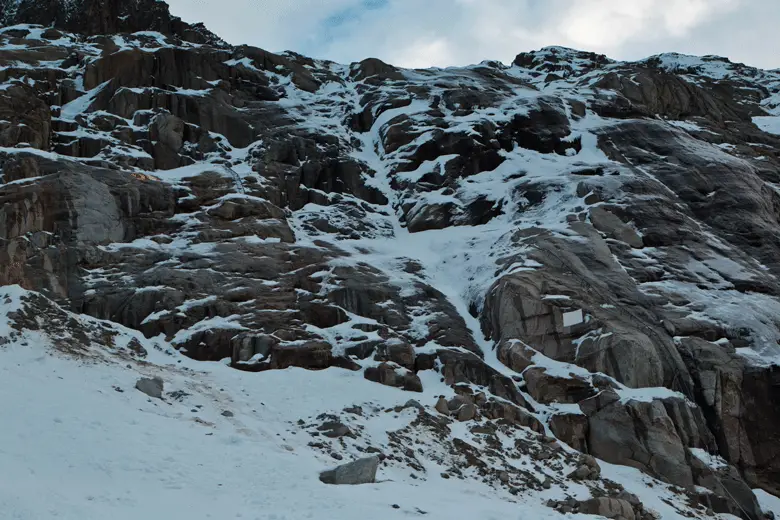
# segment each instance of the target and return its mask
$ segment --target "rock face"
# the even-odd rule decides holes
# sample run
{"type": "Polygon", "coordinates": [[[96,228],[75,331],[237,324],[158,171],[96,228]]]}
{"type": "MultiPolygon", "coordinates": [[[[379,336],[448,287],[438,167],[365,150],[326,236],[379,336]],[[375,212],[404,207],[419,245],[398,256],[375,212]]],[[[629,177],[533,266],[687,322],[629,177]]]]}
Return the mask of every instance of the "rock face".
{"type": "MultiPolygon", "coordinates": [[[[689,490],[701,485],[713,491],[710,506],[751,518],[760,516],[751,489],[780,493],[778,370],[774,364],[780,341],[780,136],[769,132],[780,120],[780,75],[715,58],[667,54],[632,63],[558,47],[518,55],[512,67],[490,62],[463,68],[405,71],[371,58],[349,66],[225,43],[201,26],[183,23],[160,0],[106,1],[0,1],[0,51],[0,283],[40,292],[64,309],[131,327],[200,361],[224,361],[236,369],[254,372],[290,368],[350,370],[395,392],[427,392],[427,381],[443,381],[456,396],[429,396],[438,420],[508,425],[516,431],[550,432],[571,447],[612,463],[628,465],[689,490]],[[710,477],[690,450],[701,450],[726,461],[725,485],[710,477]]],[[[622,503],[596,497],[586,508],[608,517],[631,517],[622,503]]],[[[370,459],[348,476],[340,480],[374,480],[376,461],[370,459]]],[[[591,480],[599,474],[581,463],[572,478],[591,480]]]]}
{"type": "Polygon", "coordinates": [[[606,390],[594,398],[583,401],[580,405],[588,417],[589,434],[588,445],[590,452],[595,456],[611,462],[631,465],[660,476],[672,483],[684,487],[693,485],[693,478],[686,460],[686,448],[672,419],[667,412],[663,401],[641,402],[633,401],[623,404],[616,393],[606,390]]]}

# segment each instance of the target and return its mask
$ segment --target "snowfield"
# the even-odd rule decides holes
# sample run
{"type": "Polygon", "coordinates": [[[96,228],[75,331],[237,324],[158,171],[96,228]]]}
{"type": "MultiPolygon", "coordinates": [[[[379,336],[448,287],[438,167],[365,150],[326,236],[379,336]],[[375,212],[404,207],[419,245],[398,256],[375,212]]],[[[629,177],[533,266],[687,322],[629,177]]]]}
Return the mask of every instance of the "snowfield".
{"type": "MultiPolygon", "coordinates": [[[[392,471],[380,470],[379,483],[359,486],[329,486],[319,482],[318,473],[340,462],[319,456],[306,446],[311,437],[297,431],[296,420],[311,417],[335,406],[353,404],[352,396],[361,396],[360,402],[383,408],[402,403],[409,395],[362,379],[347,371],[336,370],[314,373],[299,369],[270,372],[258,377],[215,364],[209,367],[185,362],[164,366],[143,364],[127,369],[108,360],[62,359],[33,337],[25,344],[6,345],[0,353],[0,413],[7,418],[0,433],[0,509],[7,520],[138,518],[249,519],[275,520],[392,518],[396,517],[457,518],[465,507],[479,518],[496,520],[515,517],[522,511],[536,518],[557,518],[554,510],[496,500],[495,490],[473,482],[441,479],[431,465],[431,479],[424,484],[392,471]],[[182,399],[153,400],[133,388],[137,377],[141,374],[164,376],[167,392],[187,392],[182,399]]],[[[372,427],[379,440],[383,427],[401,426],[411,418],[408,413],[384,418],[372,427]]]]}
{"type": "MultiPolygon", "coordinates": [[[[149,353],[142,361],[96,346],[83,356],[62,352],[44,332],[27,331],[0,346],[0,416],[5,418],[0,433],[0,505],[3,520],[179,519],[326,520],[337,518],[348,520],[407,518],[446,519],[469,517],[487,520],[567,518],[596,518],[591,515],[562,515],[543,504],[548,500],[566,498],[558,488],[515,496],[475,478],[443,478],[449,467],[424,453],[419,459],[425,470],[415,475],[407,466],[382,463],[375,485],[335,486],[320,483],[318,473],[365,454],[369,445],[388,454],[388,434],[408,426],[418,414],[414,407],[401,408],[412,398],[429,405],[440,395],[453,395],[433,371],[425,373],[425,394],[414,394],[367,381],[360,372],[337,369],[310,371],[294,368],[257,374],[238,371],[220,363],[202,363],[185,357],[159,339],[148,340],[135,331],[112,324],[119,347],[137,339],[149,353]],[[329,455],[309,446],[315,438],[303,427],[325,414],[357,406],[361,407],[362,415],[340,413],[351,429],[361,432],[357,438],[343,440],[329,455]],[[153,399],[134,388],[139,377],[161,377],[165,383],[163,400],[153,399]]],[[[687,518],[679,513],[685,502],[670,487],[633,469],[600,462],[604,475],[625,486],[665,519],[687,518]]],[[[22,309],[27,292],[14,286],[0,289],[0,338],[13,335],[7,315],[22,309]]],[[[462,423],[454,423],[449,435],[479,445],[462,423]]],[[[576,484],[568,489],[577,499],[588,499],[588,489],[576,484]]],[[[72,315],[85,324],[107,324],[89,317],[72,315]]],[[[420,445],[437,444],[437,439],[420,436],[420,445]]],[[[517,460],[518,466],[530,465],[528,460],[517,460]]]]}

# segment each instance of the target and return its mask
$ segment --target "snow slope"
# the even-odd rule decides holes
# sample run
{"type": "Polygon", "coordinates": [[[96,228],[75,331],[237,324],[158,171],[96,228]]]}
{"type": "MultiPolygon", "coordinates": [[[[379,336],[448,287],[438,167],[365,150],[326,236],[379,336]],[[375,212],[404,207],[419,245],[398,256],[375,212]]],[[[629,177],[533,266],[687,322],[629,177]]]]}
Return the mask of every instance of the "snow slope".
{"type": "MultiPolygon", "coordinates": [[[[516,496],[472,478],[442,478],[447,468],[442,460],[420,454],[423,471],[413,477],[405,465],[382,464],[376,485],[330,486],[318,482],[318,473],[339,463],[332,454],[345,460],[361,455],[360,446],[372,445],[387,452],[388,432],[401,430],[417,416],[414,408],[397,409],[409,399],[410,393],[369,382],[358,373],[337,369],[315,372],[295,368],[258,374],[239,372],[220,363],[199,363],[182,356],[159,340],[147,340],[132,330],[110,325],[118,334],[117,345],[137,339],[148,352],[147,360],[136,360],[96,345],[87,353],[75,356],[61,351],[44,332],[26,331],[0,347],[0,414],[7,419],[0,430],[0,507],[6,520],[66,519],[70,520],[158,518],[295,520],[300,519],[428,518],[432,519],[477,518],[488,520],[564,518],[543,503],[566,495],[558,488],[516,496]],[[313,438],[302,425],[325,412],[358,405],[365,413],[351,416],[348,425],[361,436],[338,443],[329,456],[308,445],[313,438]],[[166,382],[164,400],[152,399],[133,388],[137,378],[160,376],[166,382]]],[[[672,489],[632,469],[602,464],[604,471],[667,518],[683,518],[676,510],[684,506],[672,489]],[[650,482],[654,485],[652,494],[644,491],[650,482]]],[[[27,293],[17,287],[4,287],[0,296],[0,331],[5,338],[13,334],[6,315],[20,309],[27,293]]],[[[449,389],[430,377],[420,401],[426,402],[449,389]]],[[[477,442],[466,429],[453,427],[451,436],[477,442]]],[[[574,485],[568,493],[582,499],[590,495],[584,486],[574,485]]],[[[102,324],[91,318],[73,316],[86,324],[102,324]]],[[[418,445],[436,444],[435,439],[421,437],[418,445]]],[[[569,515],[565,518],[594,518],[586,515],[569,515]]]]}

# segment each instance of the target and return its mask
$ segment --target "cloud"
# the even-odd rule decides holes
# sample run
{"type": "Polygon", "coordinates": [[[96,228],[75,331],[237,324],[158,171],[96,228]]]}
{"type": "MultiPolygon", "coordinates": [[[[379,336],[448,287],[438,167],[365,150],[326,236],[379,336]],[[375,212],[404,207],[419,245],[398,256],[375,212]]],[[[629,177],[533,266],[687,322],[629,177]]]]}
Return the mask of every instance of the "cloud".
{"type": "Polygon", "coordinates": [[[628,2],[617,0],[584,0],[574,3],[557,29],[561,37],[578,45],[601,50],[618,49],[628,40],[655,39],[684,35],[695,27],[738,6],[738,0],[635,0],[628,2]]]}
{"type": "Polygon", "coordinates": [[[780,67],[780,57],[772,49],[780,48],[780,37],[769,20],[780,20],[780,3],[775,0],[425,0],[245,0],[168,0],[174,12],[188,21],[201,21],[231,43],[246,43],[275,51],[290,49],[310,56],[348,63],[372,56],[400,66],[413,67],[460,65],[491,59],[510,62],[517,53],[550,45],[561,45],[604,53],[618,59],[635,59],[666,51],[724,55],[759,66],[780,67]]]}
{"type": "Polygon", "coordinates": [[[405,67],[414,68],[421,68],[430,67],[431,65],[452,63],[457,61],[457,57],[452,54],[452,49],[447,39],[443,38],[430,37],[426,39],[425,37],[412,41],[395,53],[396,57],[393,62],[405,67]]]}

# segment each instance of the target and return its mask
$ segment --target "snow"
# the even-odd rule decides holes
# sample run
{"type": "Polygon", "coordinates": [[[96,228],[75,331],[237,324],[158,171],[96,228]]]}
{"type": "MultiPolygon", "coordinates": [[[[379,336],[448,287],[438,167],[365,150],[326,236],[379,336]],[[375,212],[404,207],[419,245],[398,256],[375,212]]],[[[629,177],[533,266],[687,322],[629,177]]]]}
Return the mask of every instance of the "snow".
{"type": "Polygon", "coordinates": [[[276,244],[281,243],[281,239],[277,237],[264,238],[253,235],[248,235],[250,236],[237,237],[231,240],[238,241],[242,241],[249,244],[259,245],[264,244],[276,244]]]}
{"type": "Polygon", "coordinates": [[[772,512],[776,518],[780,516],[780,498],[777,497],[768,493],[762,489],[752,489],[757,498],[762,511],[766,513],[772,512]]]}
{"type": "MultiPolygon", "coordinates": [[[[187,300],[181,305],[174,309],[180,316],[186,316],[189,310],[208,304],[217,300],[217,297],[212,295],[204,298],[187,300]]],[[[170,310],[163,310],[149,314],[141,323],[142,325],[156,321],[166,315],[174,313],[170,310]]]]}
{"type": "MultiPolygon", "coordinates": [[[[453,494],[469,497],[470,509],[482,518],[502,518],[518,512],[515,505],[495,500],[477,486],[447,482],[448,486],[418,486],[393,481],[351,488],[330,487],[317,482],[317,474],[335,463],[315,458],[305,444],[306,439],[289,435],[287,420],[314,413],[358,391],[391,402],[396,401],[381,386],[328,372],[320,376],[300,370],[281,371],[261,378],[228,369],[199,373],[196,380],[179,371],[163,371],[169,390],[184,390],[191,394],[185,403],[152,401],[133,389],[135,374],[113,366],[93,365],[49,356],[35,348],[16,346],[1,353],[4,362],[0,367],[0,403],[5,417],[16,417],[0,431],[0,460],[4,469],[0,477],[0,508],[9,519],[34,520],[43,518],[102,519],[168,518],[359,519],[390,514],[392,502],[402,502],[407,512],[417,506],[432,513],[431,518],[451,518],[463,507],[450,499],[453,494]],[[221,410],[234,410],[234,418],[222,418],[221,410]],[[196,414],[188,411],[195,403],[202,406],[196,414]],[[46,489],[46,500],[39,499],[41,489],[46,489]],[[219,391],[226,386],[235,392],[219,391]]],[[[550,510],[538,518],[556,518],[550,510]]]]}
{"type": "Polygon", "coordinates": [[[170,342],[174,345],[184,343],[197,333],[218,330],[249,330],[239,323],[240,315],[232,315],[227,317],[216,316],[199,321],[191,327],[179,330],[170,342]]]}
{"type": "MultiPolygon", "coordinates": [[[[626,403],[630,401],[649,402],[662,399],[673,398],[683,400],[687,402],[687,400],[683,394],[664,387],[632,388],[624,386],[616,390],[621,399],[621,402],[626,403]]],[[[693,405],[690,401],[689,404],[693,405]]]]}
{"type": "MultiPolygon", "coordinates": [[[[43,178],[42,176],[38,176],[34,177],[30,177],[22,179],[18,179],[14,181],[11,181],[7,183],[0,183],[0,187],[12,185],[23,184],[33,183],[43,178]]],[[[2,175],[0,175],[0,180],[2,180],[2,175]]]]}
{"type": "Polygon", "coordinates": [[[239,59],[232,59],[226,61],[223,63],[231,67],[242,66],[248,69],[260,72],[259,68],[255,67],[254,62],[251,58],[246,57],[239,59]]]}
{"type": "Polygon", "coordinates": [[[563,313],[563,327],[570,327],[584,322],[583,311],[580,309],[576,310],[563,313]]]}
{"type": "Polygon", "coordinates": [[[112,80],[108,80],[79,97],[63,106],[61,109],[60,119],[67,121],[74,121],[77,116],[86,112],[89,108],[93,101],[97,96],[112,80]]]}
{"type": "Polygon", "coordinates": [[[643,61],[657,60],[661,69],[678,74],[693,73],[715,79],[725,79],[733,75],[735,71],[735,65],[730,62],[725,58],[714,56],[695,56],[676,53],[666,53],[649,58],[643,61]]]}
{"type": "Polygon", "coordinates": [[[159,243],[149,238],[140,238],[131,242],[113,243],[98,247],[103,250],[109,252],[114,252],[129,249],[134,249],[155,250],[166,253],[172,256],[178,256],[186,253],[207,256],[212,255],[217,244],[204,242],[202,243],[193,243],[190,239],[194,235],[187,233],[182,233],[169,243],[159,243]]]}
{"type": "Polygon", "coordinates": [[[705,130],[701,127],[695,123],[689,121],[668,120],[666,123],[681,129],[688,131],[700,132],[705,130]]]}
{"type": "MultiPolygon", "coordinates": [[[[0,511],[13,520],[64,519],[206,518],[311,519],[415,517],[425,512],[425,518],[441,519],[458,517],[466,511],[475,517],[496,520],[521,516],[543,519],[563,517],[541,504],[543,497],[528,496],[514,503],[507,494],[473,480],[444,479],[438,476],[445,469],[432,460],[426,461],[427,477],[412,479],[402,468],[382,466],[377,484],[337,487],[320,484],[317,474],[339,463],[309,447],[309,436],[295,430],[295,421],[356,404],[375,410],[389,409],[409,398],[407,392],[366,381],[360,373],[336,369],[317,372],[293,369],[255,374],[241,372],[217,363],[199,363],[183,357],[155,340],[148,340],[133,331],[116,326],[119,346],[136,337],[150,353],[146,362],[127,361],[96,349],[89,357],[71,358],[57,351],[42,333],[29,331],[0,350],[0,413],[9,418],[0,432],[0,511]],[[162,377],[165,382],[165,401],[151,399],[133,388],[137,377],[162,377]],[[40,500],[41,490],[46,490],[46,500],[40,500]],[[397,513],[391,506],[401,504],[397,513]]],[[[415,415],[408,413],[378,416],[365,424],[364,434],[375,446],[387,441],[386,432],[406,426],[415,415]]],[[[10,286],[0,296],[1,315],[17,309],[24,290],[10,286]]],[[[352,447],[348,447],[347,460],[362,455],[352,447]]]]}
{"type": "MultiPolygon", "coordinates": [[[[678,512],[684,508],[687,501],[686,497],[674,493],[670,485],[658,482],[643,474],[639,470],[626,466],[621,466],[599,461],[603,476],[624,486],[627,491],[636,495],[644,505],[660,514],[659,518],[664,520],[684,517],[678,512]]],[[[734,518],[727,515],[713,515],[709,518],[719,518],[723,520],[734,518]]]]}
{"type": "Polygon", "coordinates": [[[20,148],[4,147],[0,147],[0,153],[7,154],[30,154],[37,155],[44,158],[71,161],[76,162],[73,158],[62,156],[58,154],[29,147],[20,148]]]}
{"type": "Polygon", "coordinates": [[[754,347],[737,350],[756,363],[761,365],[780,362],[780,350],[778,346],[780,339],[780,318],[780,302],[768,295],[757,293],[744,293],[731,289],[708,290],[691,283],[678,281],[644,282],[639,289],[652,294],[657,289],[684,297],[689,303],[691,318],[722,324],[735,330],[739,328],[748,331],[754,347]]]}
{"type": "Polygon", "coordinates": [[[688,448],[689,451],[698,459],[712,469],[715,470],[726,468],[730,465],[723,458],[717,455],[714,455],[700,448],[688,448]]]}
{"type": "Polygon", "coordinates": [[[170,46],[167,41],[166,36],[159,32],[155,31],[139,31],[132,34],[132,36],[138,36],[147,37],[155,40],[158,45],[162,47],[168,47],[170,46]]]}
{"type": "Polygon", "coordinates": [[[223,176],[232,176],[224,166],[201,162],[177,168],[166,170],[157,170],[153,174],[165,182],[176,183],[186,179],[198,176],[206,172],[214,172],[223,176]]]}
{"type": "MultiPolygon", "coordinates": [[[[425,461],[427,477],[415,480],[398,467],[381,465],[377,483],[358,486],[329,486],[318,482],[318,473],[340,463],[308,447],[310,436],[294,430],[295,421],[354,404],[386,410],[409,398],[406,392],[365,381],[361,374],[335,369],[317,372],[294,369],[256,374],[240,372],[218,363],[199,363],[149,347],[149,362],[124,365],[102,355],[92,359],[68,358],[55,353],[42,337],[28,332],[25,341],[0,348],[0,413],[9,418],[0,432],[0,508],[10,520],[56,518],[84,520],[158,518],[297,520],[301,519],[428,518],[441,520],[464,517],[497,520],[512,518],[557,519],[565,517],[542,504],[547,497],[562,497],[552,493],[514,497],[474,480],[444,479],[438,476],[445,469],[432,460],[425,461]],[[151,399],[133,388],[137,377],[161,376],[165,382],[165,401],[151,399]],[[177,400],[170,395],[178,390],[187,394],[177,400]]],[[[601,463],[603,471],[668,519],[683,518],[673,507],[682,501],[668,487],[632,469],[601,463]]],[[[366,421],[364,434],[380,445],[387,432],[406,426],[414,415],[407,412],[366,421]]],[[[456,425],[454,436],[469,438],[465,425],[456,425]]],[[[578,498],[588,497],[584,486],[578,498]]]]}
{"type": "Polygon", "coordinates": [[[763,131],[772,134],[776,135],[780,135],[780,116],[757,116],[752,118],[752,122],[757,126],[763,131]]]}

